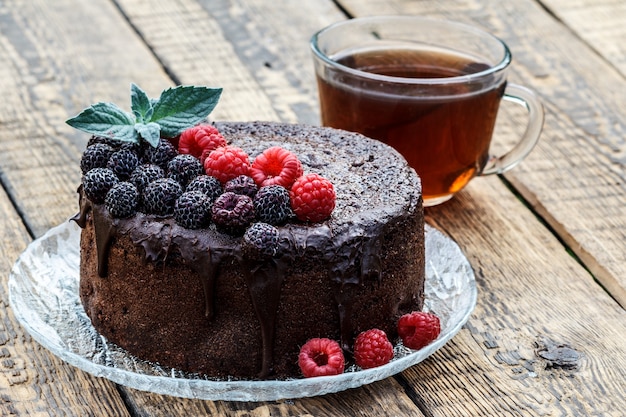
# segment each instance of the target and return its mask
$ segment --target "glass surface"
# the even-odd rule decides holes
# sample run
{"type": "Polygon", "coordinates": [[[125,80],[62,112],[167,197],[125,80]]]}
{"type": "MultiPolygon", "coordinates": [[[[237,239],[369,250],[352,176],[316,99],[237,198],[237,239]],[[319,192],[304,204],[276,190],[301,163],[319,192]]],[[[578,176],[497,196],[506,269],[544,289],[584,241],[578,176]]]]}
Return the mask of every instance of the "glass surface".
{"type": "Polygon", "coordinates": [[[325,377],[266,381],[238,380],[218,380],[166,368],[137,359],[115,345],[106,341],[93,327],[81,304],[78,294],[79,272],[79,247],[80,227],[69,221],[48,231],[45,235],[31,243],[15,263],[9,278],[9,300],[16,318],[35,340],[65,361],[89,373],[135,389],[174,396],[209,400],[264,401],[315,396],[361,386],[394,375],[420,362],[433,353],[454,336],[468,319],[476,304],[477,292],[472,268],[455,242],[432,227],[426,226],[426,295],[425,310],[435,312],[441,319],[442,330],[438,340],[418,351],[411,350],[400,345],[395,346],[395,357],[388,365],[362,371],[353,366],[341,375],[325,377]]]}

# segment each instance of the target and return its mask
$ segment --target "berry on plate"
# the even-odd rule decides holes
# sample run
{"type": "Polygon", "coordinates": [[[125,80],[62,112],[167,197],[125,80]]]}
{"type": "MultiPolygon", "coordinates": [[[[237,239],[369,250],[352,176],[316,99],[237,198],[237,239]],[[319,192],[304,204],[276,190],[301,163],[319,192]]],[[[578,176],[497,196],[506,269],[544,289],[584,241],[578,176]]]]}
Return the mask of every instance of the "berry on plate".
{"type": "Polygon", "coordinates": [[[354,358],[357,365],[364,369],[373,368],[387,364],[393,357],[393,347],[387,337],[386,333],[379,329],[370,329],[359,334],[355,340],[354,349],[354,358]]]}
{"type": "Polygon", "coordinates": [[[328,218],[334,209],[336,200],[336,195],[332,183],[318,174],[313,173],[302,176],[295,181],[290,190],[291,206],[297,218],[302,221],[319,222],[328,218]]]}
{"type": "Polygon", "coordinates": [[[204,168],[207,175],[214,176],[223,184],[232,179],[242,175],[247,175],[250,167],[248,155],[240,148],[232,146],[222,146],[210,152],[204,161],[204,168]]]}
{"type": "Polygon", "coordinates": [[[250,170],[250,175],[259,187],[271,185],[279,185],[289,189],[296,179],[303,174],[303,169],[301,163],[295,154],[281,147],[275,146],[267,149],[262,153],[256,157],[250,170]]]}
{"type": "Polygon", "coordinates": [[[418,350],[433,342],[440,335],[440,320],[436,315],[428,312],[414,312],[401,316],[398,322],[398,333],[402,340],[404,345],[408,348],[418,350]]]}
{"type": "Polygon", "coordinates": [[[178,146],[178,150],[180,154],[189,154],[201,160],[203,160],[202,156],[206,157],[210,152],[222,146],[226,146],[226,141],[215,126],[207,124],[201,124],[185,130],[181,133],[178,146]]]}
{"type": "Polygon", "coordinates": [[[306,378],[311,377],[343,374],[345,361],[343,352],[338,342],[325,338],[314,338],[307,341],[301,348],[298,359],[298,363],[302,373],[306,378]]]}

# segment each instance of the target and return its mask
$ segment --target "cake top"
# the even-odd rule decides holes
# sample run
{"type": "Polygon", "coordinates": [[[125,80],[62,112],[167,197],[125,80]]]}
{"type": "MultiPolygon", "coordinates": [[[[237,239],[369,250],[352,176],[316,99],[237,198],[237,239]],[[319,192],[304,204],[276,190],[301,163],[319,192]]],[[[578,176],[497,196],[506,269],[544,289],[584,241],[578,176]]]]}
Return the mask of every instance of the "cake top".
{"type": "Polygon", "coordinates": [[[344,228],[362,228],[374,223],[379,224],[404,212],[414,212],[421,196],[421,184],[418,177],[398,152],[381,142],[367,138],[359,134],[330,128],[293,124],[266,122],[224,122],[214,124],[229,141],[246,150],[252,159],[269,147],[279,146],[297,155],[302,164],[304,172],[321,174],[332,183],[336,191],[336,204],[331,216],[326,220],[330,227],[337,232],[344,228]]]}
{"type": "Polygon", "coordinates": [[[191,229],[208,228],[214,223],[221,232],[239,237],[255,221],[277,226],[292,222],[317,223],[327,221],[335,233],[346,227],[362,226],[361,232],[367,237],[367,224],[377,224],[406,210],[413,212],[421,194],[420,181],[397,152],[382,143],[346,132],[309,126],[265,123],[211,124],[204,122],[217,103],[222,90],[203,87],[182,86],[165,90],[158,99],[151,99],[137,85],[131,84],[131,114],[110,103],[96,103],[66,122],[70,125],[93,135],[81,160],[83,192],[92,203],[105,205],[113,218],[128,218],[138,212],[158,216],[173,216],[179,226],[191,229]],[[341,191],[338,199],[335,190],[338,184],[341,191]]]}

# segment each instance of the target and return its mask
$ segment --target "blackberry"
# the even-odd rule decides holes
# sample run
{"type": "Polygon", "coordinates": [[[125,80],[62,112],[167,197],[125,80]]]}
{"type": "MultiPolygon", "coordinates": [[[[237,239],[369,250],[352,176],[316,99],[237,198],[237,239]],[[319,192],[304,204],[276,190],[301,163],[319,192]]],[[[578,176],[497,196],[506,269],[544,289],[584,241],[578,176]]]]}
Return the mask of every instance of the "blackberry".
{"type": "Polygon", "coordinates": [[[188,183],[198,176],[204,174],[204,168],[200,161],[194,156],[187,154],[179,154],[169,161],[167,167],[168,173],[168,177],[172,178],[181,184],[181,186],[186,187],[188,183]]]}
{"type": "Polygon", "coordinates": [[[83,189],[87,198],[92,202],[96,204],[100,204],[104,203],[107,192],[116,184],[119,182],[118,178],[110,169],[104,168],[95,168],[88,171],[82,178],[83,189]]]}
{"type": "Polygon", "coordinates": [[[92,135],[90,139],[88,140],[87,147],[89,147],[96,144],[105,144],[110,146],[115,149],[119,148],[120,142],[114,139],[95,135],[92,135]]]}
{"type": "Polygon", "coordinates": [[[137,188],[140,193],[142,193],[146,186],[153,181],[165,177],[163,169],[156,165],[152,164],[144,164],[136,167],[130,177],[130,182],[134,184],[137,188]]]}
{"type": "Polygon", "coordinates": [[[141,143],[133,142],[122,142],[119,146],[118,150],[128,150],[134,153],[141,160],[143,156],[144,150],[144,148],[139,144],[141,143]]]}
{"type": "Polygon", "coordinates": [[[200,191],[207,195],[213,203],[223,192],[221,184],[217,178],[211,176],[205,175],[200,175],[191,181],[187,186],[186,191],[200,191]]]}
{"type": "Polygon", "coordinates": [[[226,182],[224,186],[224,192],[233,192],[238,194],[246,195],[253,199],[258,190],[258,187],[252,178],[245,175],[241,175],[226,182]]]}
{"type": "Polygon", "coordinates": [[[242,248],[244,255],[253,260],[263,260],[274,256],[277,251],[279,243],[279,232],[277,228],[267,223],[258,222],[252,224],[245,233],[242,240],[242,248]]]}
{"type": "Polygon", "coordinates": [[[95,168],[106,168],[110,157],[116,150],[112,147],[103,143],[97,143],[86,148],[81,158],[80,165],[82,173],[85,174],[89,171],[95,168]]]}
{"type": "Polygon", "coordinates": [[[131,182],[117,182],[107,193],[105,199],[105,206],[113,218],[120,218],[129,217],[135,214],[137,210],[139,195],[137,188],[131,182]]]}
{"type": "Polygon", "coordinates": [[[257,221],[268,223],[272,225],[280,225],[285,223],[293,214],[290,203],[290,198],[289,191],[283,187],[278,185],[262,186],[254,197],[254,205],[257,221]]]}
{"type": "Polygon", "coordinates": [[[174,146],[166,139],[160,138],[157,148],[149,145],[144,148],[144,153],[143,157],[145,162],[157,165],[166,170],[169,161],[173,159],[178,153],[174,146]]]}
{"type": "Polygon", "coordinates": [[[182,187],[175,180],[168,178],[161,178],[150,183],[143,191],[142,196],[143,205],[147,213],[159,215],[169,215],[173,214],[175,205],[177,199],[183,192],[182,187]]]}
{"type": "Polygon", "coordinates": [[[249,196],[239,195],[231,192],[227,192],[219,196],[212,206],[212,219],[218,228],[226,233],[233,235],[241,235],[249,224],[254,220],[254,209],[252,200],[249,196]]]}
{"type": "Polygon", "coordinates": [[[124,181],[128,180],[133,172],[139,164],[139,160],[136,154],[127,149],[120,149],[112,154],[109,159],[106,167],[112,170],[117,175],[120,180],[124,181]]]}
{"type": "Polygon", "coordinates": [[[177,223],[183,227],[190,229],[198,229],[207,225],[210,220],[212,203],[206,195],[199,191],[186,191],[176,201],[174,212],[174,218],[177,223]]]}

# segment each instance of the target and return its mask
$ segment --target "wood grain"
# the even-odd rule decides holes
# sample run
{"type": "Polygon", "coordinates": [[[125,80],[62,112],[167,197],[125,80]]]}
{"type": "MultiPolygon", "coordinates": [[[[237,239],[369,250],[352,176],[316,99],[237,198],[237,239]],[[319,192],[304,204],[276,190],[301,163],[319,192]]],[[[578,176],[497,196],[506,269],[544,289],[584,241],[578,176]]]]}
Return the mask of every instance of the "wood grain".
{"type": "Polygon", "coordinates": [[[129,111],[130,105],[130,84],[134,81],[143,87],[150,95],[155,95],[172,83],[133,31],[123,20],[114,6],[106,0],[86,3],[67,0],[56,1],[52,4],[44,0],[25,1],[10,0],[2,2],[0,20],[0,55],[3,63],[0,67],[0,84],[3,94],[0,104],[0,164],[2,168],[2,180],[12,199],[18,202],[18,209],[25,217],[28,227],[38,236],[69,217],[76,204],[76,188],[80,181],[80,171],[77,164],[89,136],[68,127],[64,121],[93,103],[100,101],[110,101],[129,111]],[[44,165],[47,174],[42,176],[38,169],[44,165]]]}
{"type": "Polygon", "coordinates": [[[276,120],[277,116],[265,94],[259,89],[249,69],[242,65],[232,45],[228,43],[214,17],[208,13],[195,1],[184,0],[175,2],[161,1],[150,2],[121,0],[117,2],[120,8],[132,23],[147,45],[156,53],[166,69],[180,84],[206,85],[224,88],[227,93],[222,96],[218,105],[211,117],[222,120],[229,117],[235,120],[276,120]]]}
{"type": "Polygon", "coordinates": [[[426,416],[416,406],[398,383],[392,377],[364,387],[319,397],[268,402],[244,402],[206,401],[194,400],[184,401],[156,395],[129,391],[133,394],[131,406],[133,410],[137,410],[138,416],[165,417],[176,415],[195,415],[244,416],[256,417],[275,416],[279,417],[312,416],[348,416],[352,415],[367,416],[407,416],[422,417],[426,416]]]}
{"type": "MultiPolygon", "coordinates": [[[[130,81],[137,82],[153,96],[174,82],[225,86],[224,98],[212,116],[216,119],[297,121],[317,123],[317,111],[307,39],[316,30],[343,17],[331,1],[191,1],[93,0],[89,2],[8,0],[0,6],[0,84],[6,94],[0,105],[0,178],[15,206],[0,192],[2,243],[5,272],[29,240],[17,212],[37,236],[75,211],[75,188],[79,181],[78,159],[86,138],[66,127],[63,120],[95,101],[127,102],[130,81]]],[[[476,271],[480,295],[477,309],[459,335],[430,359],[403,374],[362,388],[318,398],[260,403],[216,402],[178,399],[118,387],[133,416],[208,415],[419,415],[596,415],[617,416],[626,407],[623,371],[626,367],[626,348],[620,335],[626,334],[626,314],[497,177],[477,179],[451,203],[428,211],[429,221],[457,241],[476,271]]],[[[511,79],[537,88],[547,104],[548,118],[542,142],[526,161],[506,176],[586,265],[601,264],[618,285],[618,294],[624,265],[618,251],[624,223],[623,207],[624,183],[617,182],[624,163],[614,164],[609,157],[625,125],[620,75],[534,1],[502,2],[479,0],[440,2],[344,1],[340,4],[352,14],[418,13],[473,22],[503,36],[517,54],[511,79]],[[593,68],[608,69],[606,81],[595,79],[593,68]],[[594,238],[605,247],[607,261],[592,243],[594,238]],[[575,62],[572,51],[591,65],[575,62]]],[[[21,333],[4,301],[0,308],[6,343],[19,366],[37,368],[37,383],[24,390],[20,384],[21,373],[4,372],[0,392],[9,413],[51,415],[50,404],[68,415],[125,415],[114,387],[59,362],[21,333]]],[[[504,147],[514,141],[521,122],[502,120],[499,125],[504,147]]],[[[8,370],[14,361],[0,362],[8,370]]]]}
{"type": "Polygon", "coordinates": [[[598,287],[594,280],[541,224],[537,223],[530,212],[492,177],[477,179],[450,204],[428,209],[428,221],[448,234],[459,243],[476,272],[479,297],[477,306],[468,323],[456,338],[428,361],[428,366],[414,367],[403,374],[415,389],[419,398],[435,416],[460,415],[484,416],[493,415],[588,415],[619,416],[625,407],[626,382],[622,376],[626,365],[626,346],[623,338],[615,335],[626,335],[626,312],[598,287]]]}
{"type": "MultiPolygon", "coordinates": [[[[111,18],[120,19],[110,3],[102,2],[76,7],[75,2],[4,1],[0,6],[0,83],[3,95],[0,105],[0,173],[3,186],[8,193],[0,192],[2,295],[0,306],[0,366],[2,373],[0,377],[0,415],[28,415],[125,416],[128,412],[114,385],[106,380],[95,378],[65,364],[33,341],[17,323],[8,304],[7,279],[12,264],[30,240],[29,231],[38,236],[50,227],[67,219],[76,203],[76,187],[80,179],[77,164],[87,138],[77,135],[62,122],[84,106],[86,96],[91,102],[114,96],[108,91],[121,80],[114,90],[127,92],[130,84],[146,68],[140,53],[149,58],[150,54],[142,49],[126,57],[121,47],[119,58],[108,54],[106,47],[135,35],[126,27],[119,31],[120,38],[109,37],[102,41],[89,30],[81,30],[94,26],[109,27],[111,18]],[[110,78],[98,78],[93,68],[99,68],[109,74],[110,78]],[[131,71],[120,64],[120,57],[134,67],[131,71]]],[[[152,72],[158,73],[159,67],[153,62],[152,72]]],[[[161,83],[170,81],[162,76],[161,83]]]]}
{"type": "Polygon", "coordinates": [[[547,9],[569,29],[579,37],[607,61],[618,69],[620,73],[626,77],[626,3],[621,0],[597,0],[593,1],[585,0],[545,0],[541,4],[547,9]]]}

